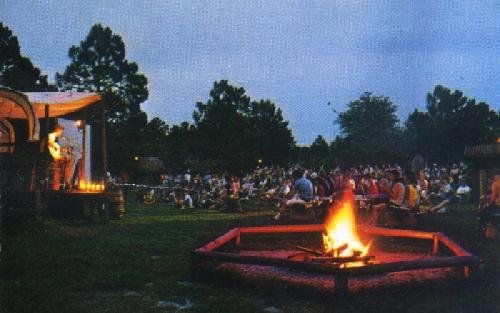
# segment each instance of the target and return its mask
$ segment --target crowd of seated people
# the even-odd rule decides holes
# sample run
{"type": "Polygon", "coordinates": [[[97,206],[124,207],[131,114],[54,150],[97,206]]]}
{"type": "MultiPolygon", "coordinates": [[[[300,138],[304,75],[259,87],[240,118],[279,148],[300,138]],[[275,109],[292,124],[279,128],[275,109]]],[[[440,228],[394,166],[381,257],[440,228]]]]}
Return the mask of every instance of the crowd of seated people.
{"type": "Polygon", "coordinates": [[[410,170],[405,170],[396,164],[376,166],[367,165],[342,169],[338,167],[331,169],[305,169],[295,165],[286,168],[277,166],[259,167],[242,176],[229,175],[224,173],[191,174],[189,170],[182,174],[162,174],[162,198],[167,199],[181,208],[208,207],[223,210],[241,210],[240,199],[258,198],[275,202],[282,212],[285,202],[298,197],[306,202],[337,197],[348,187],[376,213],[392,207],[399,207],[420,212],[443,213],[454,202],[468,199],[471,190],[467,183],[469,179],[467,166],[463,163],[445,167],[435,164],[423,168],[416,173],[410,170]],[[299,190],[297,185],[306,187],[310,181],[311,195],[305,196],[304,190],[299,190]]]}

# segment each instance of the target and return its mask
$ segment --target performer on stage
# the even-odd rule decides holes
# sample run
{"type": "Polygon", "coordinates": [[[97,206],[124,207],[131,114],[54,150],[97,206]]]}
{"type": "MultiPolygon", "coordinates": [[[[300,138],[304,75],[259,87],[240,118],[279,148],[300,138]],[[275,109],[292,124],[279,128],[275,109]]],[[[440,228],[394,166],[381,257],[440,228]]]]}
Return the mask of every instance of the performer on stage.
{"type": "Polygon", "coordinates": [[[65,147],[61,147],[58,141],[62,135],[64,127],[58,124],[54,127],[54,131],[48,134],[48,149],[51,156],[53,157],[55,165],[58,166],[63,176],[63,182],[66,189],[71,189],[71,180],[73,173],[73,147],[69,146],[65,147]]]}

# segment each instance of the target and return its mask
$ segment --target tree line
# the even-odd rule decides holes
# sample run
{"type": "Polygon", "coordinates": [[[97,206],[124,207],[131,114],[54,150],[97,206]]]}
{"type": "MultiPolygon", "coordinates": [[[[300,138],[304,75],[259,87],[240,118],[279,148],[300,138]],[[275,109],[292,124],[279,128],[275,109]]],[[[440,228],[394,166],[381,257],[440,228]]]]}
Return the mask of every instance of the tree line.
{"type": "Polygon", "coordinates": [[[127,61],[124,40],[109,28],[99,24],[92,26],[88,35],[77,45],[70,47],[68,53],[69,63],[63,72],[56,74],[55,84],[51,84],[41,72],[29,59],[21,54],[18,39],[9,28],[0,23],[0,84],[21,91],[37,91],[70,90],[100,92],[106,102],[107,137],[109,170],[114,174],[134,171],[136,156],[159,156],[170,171],[191,170],[195,171],[214,170],[238,173],[260,165],[284,165],[297,162],[305,166],[347,166],[361,164],[406,163],[414,154],[421,154],[430,162],[448,163],[461,159],[465,145],[492,143],[498,138],[500,131],[500,112],[493,109],[487,104],[466,96],[460,90],[452,90],[440,85],[427,95],[426,111],[413,111],[402,124],[397,115],[397,106],[387,97],[364,93],[357,99],[350,102],[346,111],[339,113],[337,120],[341,133],[329,144],[320,134],[310,146],[298,146],[280,108],[269,99],[250,99],[243,87],[233,86],[226,80],[215,81],[207,101],[195,103],[192,121],[169,126],[158,117],[149,120],[140,105],[148,98],[147,78],[140,72],[137,63],[127,61]]]}

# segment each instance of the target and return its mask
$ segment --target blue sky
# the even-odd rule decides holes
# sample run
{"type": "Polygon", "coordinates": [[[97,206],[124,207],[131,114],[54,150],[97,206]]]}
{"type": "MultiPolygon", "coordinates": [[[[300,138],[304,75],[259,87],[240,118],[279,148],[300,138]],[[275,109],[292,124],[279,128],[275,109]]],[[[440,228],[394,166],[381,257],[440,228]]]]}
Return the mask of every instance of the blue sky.
{"type": "Polygon", "coordinates": [[[390,97],[399,107],[399,115],[402,122],[416,107],[424,109],[426,95],[437,84],[460,89],[467,95],[488,103],[496,109],[500,109],[500,2],[488,0],[474,1],[429,0],[411,1],[328,0],[322,1],[279,1],[199,0],[195,1],[53,0],[39,1],[0,0],[0,20],[14,31],[19,38],[23,54],[27,56],[53,80],[55,72],[62,72],[68,63],[68,48],[84,39],[93,23],[101,22],[125,39],[128,60],[137,62],[141,71],[149,78],[150,98],[142,106],[150,118],[158,115],[170,124],[191,119],[195,101],[207,99],[214,80],[227,79],[234,85],[243,86],[253,99],[268,98],[281,107],[299,144],[309,144],[319,133],[330,139],[339,130],[332,123],[336,116],[326,104],[330,101],[338,112],[344,110],[347,103],[366,91],[390,97]]]}

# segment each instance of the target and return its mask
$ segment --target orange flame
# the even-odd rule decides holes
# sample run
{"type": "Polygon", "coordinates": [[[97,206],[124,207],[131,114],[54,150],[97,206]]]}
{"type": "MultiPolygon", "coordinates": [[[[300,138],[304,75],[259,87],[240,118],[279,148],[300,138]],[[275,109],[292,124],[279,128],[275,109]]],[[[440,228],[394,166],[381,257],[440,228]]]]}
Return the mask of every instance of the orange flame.
{"type": "Polygon", "coordinates": [[[338,252],[336,256],[344,257],[353,256],[356,252],[363,256],[367,255],[371,244],[363,245],[359,239],[356,230],[355,216],[353,208],[354,204],[353,196],[351,191],[346,190],[342,198],[341,202],[330,208],[329,214],[324,224],[326,232],[323,236],[323,240],[325,252],[330,253],[338,252]]]}

